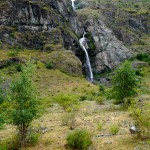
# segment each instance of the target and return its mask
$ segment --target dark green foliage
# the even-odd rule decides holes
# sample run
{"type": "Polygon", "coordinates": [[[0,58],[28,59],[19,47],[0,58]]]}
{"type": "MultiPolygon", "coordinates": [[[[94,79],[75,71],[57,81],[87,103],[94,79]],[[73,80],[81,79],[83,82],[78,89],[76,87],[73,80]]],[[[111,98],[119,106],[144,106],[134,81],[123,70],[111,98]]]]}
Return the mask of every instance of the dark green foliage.
{"type": "Polygon", "coordinates": [[[80,100],[79,98],[80,101],[84,101],[88,99],[86,95],[84,95],[80,96],[80,100]]]}
{"type": "Polygon", "coordinates": [[[104,94],[105,92],[105,86],[102,84],[100,84],[99,87],[100,95],[101,93],[104,94]]]}
{"type": "Polygon", "coordinates": [[[20,63],[16,65],[16,70],[19,72],[21,72],[22,63],[21,65],[20,63]]]}
{"type": "Polygon", "coordinates": [[[7,147],[2,145],[0,145],[0,150],[7,150],[7,147]]]}
{"type": "Polygon", "coordinates": [[[90,48],[90,50],[94,50],[93,51],[96,49],[93,38],[90,32],[87,32],[89,33],[85,33],[87,34],[85,35],[89,41],[88,44],[90,48]]]}
{"type": "Polygon", "coordinates": [[[121,67],[117,69],[113,78],[112,81],[113,86],[111,92],[110,90],[111,97],[115,99],[115,102],[116,104],[123,103],[125,98],[127,98],[135,94],[136,94],[136,89],[138,84],[137,83],[137,77],[134,69],[131,65],[130,62],[126,61],[121,67]]]}
{"type": "Polygon", "coordinates": [[[147,53],[141,53],[137,54],[136,58],[141,61],[144,61],[150,63],[150,55],[147,53]]]}
{"type": "Polygon", "coordinates": [[[46,68],[49,69],[53,69],[54,68],[54,64],[50,61],[46,62],[46,68]]]}
{"type": "Polygon", "coordinates": [[[5,93],[3,85],[3,82],[1,78],[0,79],[0,129],[2,129],[5,122],[4,118],[5,118],[4,116],[4,112],[3,105],[2,105],[4,101],[5,97],[5,93]]]}
{"type": "Polygon", "coordinates": [[[136,75],[141,76],[142,76],[141,69],[136,69],[136,75]]]}
{"type": "Polygon", "coordinates": [[[33,68],[32,67],[28,65],[26,67],[25,64],[22,68],[22,71],[20,75],[17,79],[13,80],[11,84],[11,90],[10,97],[12,101],[13,108],[12,113],[12,121],[15,126],[17,126],[18,132],[19,132],[18,137],[19,135],[20,146],[23,147],[26,145],[26,140],[28,129],[28,128],[30,125],[30,124],[35,117],[37,117],[38,110],[37,107],[37,101],[35,93],[35,88],[33,85],[32,80],[32,76],[31,72],[33,68]]]}
{"type": "Polygon", "coordinates": [[[4,99],[3,92],[2,83],[2,79],[0,77],[0,105],[2,103],[4,99]]]}
{"type": "Polygon", "coordinates": [[[91,136],[86,130],[82,129],[76,129],[70,133],[67,137],[67,143],[70,148],[74,149],[87,150],[88,148],[92,143],[91,136]]]}

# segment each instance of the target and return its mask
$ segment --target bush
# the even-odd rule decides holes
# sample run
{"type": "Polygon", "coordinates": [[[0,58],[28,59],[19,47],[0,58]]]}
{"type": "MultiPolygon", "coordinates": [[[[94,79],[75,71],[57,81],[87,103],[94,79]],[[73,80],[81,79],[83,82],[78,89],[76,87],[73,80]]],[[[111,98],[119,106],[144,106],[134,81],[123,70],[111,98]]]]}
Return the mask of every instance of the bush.
{"type": "Polygon", "coordinates": [[[102,130],[102,124],[103,123],[99,122],[97,127],[99,131],[102,130]]]}
{"type": "Polygon", "coordinates": [[[55,44],[57,45],[51,44],[46,44],[44,47],[44,51],[46,51],[50,52],[56,50],[62,50],[63,48],[64,47],[60,44],[55,44]]]}
{"type": "Polygon", "coordinates": [[[137,54],[136,58],[141,61],[144,61],[150,63],[150,55],[147,53],[141,53],[137,54]]]}
{"type": "Polygon", "coordinates": [[[80,101],[84,101],[88,99],[89,98],[85,95],[80,96],[80,100],[79,98],[80,101]]]}
{"type": "MultiPolygon", "coordinates": [[[[39,61],[37,61],[37,65],[36,63],[37,69],[44,68],[45,66],[45,64],[39,61]]],[[[49,69],[48,67],[47,69],[49,69]]]]}
{"type": "Polygon", "coordinates": [[[100,105],[101,105],[105,102],[103,102],[103,97],[102,96],[98,96],[96,97],[95,98],[95,102],[100,105]]]}
{"type": "Polygon", "coordinates": [[[22,64],[20,63],[16,65],[16,70],[19,72],[21,72],[22,64]]]}
{"type": "Polygon", "coordinates": [[[105,86],[102,84],[100,84],[99,87],[99,92],[103,93],[101,94],[105,93],[105,86]]]}
{"type": "Polygon", "coordinates": [[[54,64],[50,61],[46,62],[46,68],[49,69],[53,69],[54,68],[54,64]]]}
{"type": "Polygon", "coordinates": [[[2,145],[0,145],[0,150],[7,150],[7,147],[2,145]]]}
{"type": "Polygon", "coordinates": [[[18,51],[15,51],[13,50],[9,52],[8,56],[13,57],[19,56],[18,55],[18,51]]]}
{"type": "Polygon", "coordinates": [[[17,136],[15,135],[10,138],[8,138],[6,139],[1,142],[0,143],[0,150],[19,150],[20,148],[19,144],[19,140],[17,136]]]}
{"type": "Polygon", "coordinates": [[[138,79],[137,78],[136,73],[130,62],[126,61],[125,60],[125,64],[124,62],[121,67],[117,69],[114,76],[112,80],[112,90],[110,92],[111,98],[115,99],[115,104],[124,103],[124,99],[132,96],[136,94],[136,90],[138,85],[137,83],[138,79]]]}
{"type": "Polygon", "coordinates": [[[63,94],[59,94],[61,95],[57,95],[54,99],[55,102],[60,104],[65,110],[70,109],[71,109],[75,106],[73,105],[76,105],[78,104],[77,98],[71,95],[63,94]]]}
{"type": "Polygon", "coordinates": [[[109,127],[111,128],[109,130],[112,135],[116,135],[119,131],[119,127],[117,125],[113,125],[109,127]]]}
{"type": "Polygon", "coordinates": [[[40,135],[39,133],[32,133],[28,135],[27,138],[27,145],[29,146],[33,146],[37,144],[39,139],[40,135]]]}
{"type": "Polygon", "coordinates": [[[131,116],[133,117],[135,124],[136,128],[138,129],[137,136],[139,137],[150,138],[150,131],[149,133],[150,129],[150,108],[149,110],[150,106],[150,103],[148,102],[143,103],[139,102],[139,103],[134,101],[131,106],[130,108],[131,112],[131,116]]]}
{"type": "Polygon", "coordinates": [[[65,125],[72,125],[74,123],[74,119],[75,115],[74,113],[68,113],[62,116],[62,123],[63,127],[65,125]]]}
{"type": "Polygon", "coordinates": [[[87,150],[88,148],[92,143],[91,136],[86,130],[82,129],[76,129],[70,133],[67,137],[67,143],[70,148],[83,150],[87,150]]]}

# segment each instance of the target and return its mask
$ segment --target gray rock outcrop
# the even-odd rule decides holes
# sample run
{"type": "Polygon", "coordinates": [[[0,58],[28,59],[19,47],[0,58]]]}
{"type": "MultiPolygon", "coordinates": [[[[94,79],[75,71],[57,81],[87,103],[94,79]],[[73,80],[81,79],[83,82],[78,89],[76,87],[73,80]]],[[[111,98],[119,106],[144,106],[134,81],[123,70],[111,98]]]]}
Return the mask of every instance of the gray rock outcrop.
{"type": "Polygon", "coordinates": [[[131,56],[130,51],[124,46],[122,42],[117,39],[109,28],[106,27],[104,23],[99,19],[91,18],[86,21],[86,30],[91,33],[92,38],[93,36],[93,41],[95,45],[95,57],[94,72],[96,73],[100,73],[105,70],[113,69],[117,66],[123,61],[131,56]]]}

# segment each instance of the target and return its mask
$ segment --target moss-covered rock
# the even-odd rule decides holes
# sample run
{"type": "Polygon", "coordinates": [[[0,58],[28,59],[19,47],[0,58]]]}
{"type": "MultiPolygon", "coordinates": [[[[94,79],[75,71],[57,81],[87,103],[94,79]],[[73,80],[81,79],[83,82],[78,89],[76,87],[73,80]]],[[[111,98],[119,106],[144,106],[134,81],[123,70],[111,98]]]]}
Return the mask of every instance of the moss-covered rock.
{"type": "Polygon", "coordinates": [[[82,65],[79,59],[75,56],[74,55],[72,52],[73,51],[65,50],[61,51],[58,50],[54,51],[53,51],[48,55],[44,57],[43,62],[47,63],[48,62],[52,62],[53,66],[63,72],[65,72],[65,73],[77,76],[81,76],[82,74],[82,65]]]}

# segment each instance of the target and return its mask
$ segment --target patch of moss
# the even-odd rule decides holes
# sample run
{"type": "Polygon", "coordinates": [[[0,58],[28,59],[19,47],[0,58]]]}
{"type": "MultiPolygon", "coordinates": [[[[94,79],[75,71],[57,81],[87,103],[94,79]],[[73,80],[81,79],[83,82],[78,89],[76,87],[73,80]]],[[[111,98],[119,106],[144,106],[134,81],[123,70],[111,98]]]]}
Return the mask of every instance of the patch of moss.
{"type": "Polygon", "coordinates": [[[87,32],[86,36],[89,41],[88,40],[88,45],[90,49],[90,50],[95,51],[96,47],[95,48],[94,40],[90,32],[87,32]]]}

